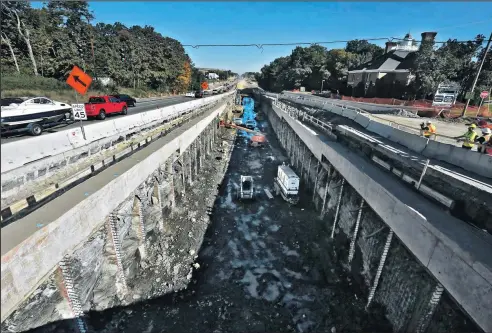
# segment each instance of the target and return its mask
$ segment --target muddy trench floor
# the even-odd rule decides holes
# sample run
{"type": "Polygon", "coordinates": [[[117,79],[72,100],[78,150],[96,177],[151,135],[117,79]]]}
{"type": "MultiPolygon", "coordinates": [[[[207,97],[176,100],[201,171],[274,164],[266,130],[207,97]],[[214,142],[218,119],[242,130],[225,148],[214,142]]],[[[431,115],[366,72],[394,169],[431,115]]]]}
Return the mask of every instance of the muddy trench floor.
{"type": "MultiPolygon", "coordinates": [[[[323,271],[314,250],[326,235],[319,232],[319,214],[311,204],[312,192],[302,192],[300,204],[291,206],[279,197],[270,200],[262,189],[267,188],[273,193],[273,181],[278,165],[287,160],[286,152],[280,145],[268,122],[262,120],[261,124],[267,135],[268,143],[264,148],[250,148],[244,143],[245,139],[238,134],[230,163],[211,214],[211,223],[208,228],[197,261],[201,267],[194,274],[187,289],[126,307],[88,314],[87,323],[97,332],[113,333],[120,332],[212,332],[346,332],[365,331],[392,332],[391,326],[378,306],[365,310],[367,295],[341,266],[334,267],[327,273],[323,271]],[[241,202],[235,197],[240,175],[250,175],[254,177],[255,200],[241,202]]],[[[46,332],[42,328],[34,331],[46,332]]]]}

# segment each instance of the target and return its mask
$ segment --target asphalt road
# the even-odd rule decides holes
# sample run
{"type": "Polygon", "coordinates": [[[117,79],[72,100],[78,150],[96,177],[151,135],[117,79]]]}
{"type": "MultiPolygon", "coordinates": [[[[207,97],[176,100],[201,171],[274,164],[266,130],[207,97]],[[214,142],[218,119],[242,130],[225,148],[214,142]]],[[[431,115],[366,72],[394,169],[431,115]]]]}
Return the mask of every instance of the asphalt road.
{"type": "MultiPolygon", "coordinates": [[[[175,96],[171,97],[164,97],[166,98],[148,100],[137,102],[135,107],[128,107],[128,115],[131,115],[139,113],[148,111],[159,108],[174,105],[193,100],[193,98],[181,96],[175,96]]],[[[61,131],[81,126],[79,122],[75,122],[67,125],[49,129],[47,129],[40,135],[48,135],[57,131],[61,131]]],[[[19,134],[1,138],[1,144],[8,143],[33,137],[26,134],[19,134]]],[[[101,120],[93,119],[88,119],[90,120],[84,121],[84,125],[89,125],[96,122],[98,122],[101,120]]],[[[111,119],[114,117],[124,117],[124,115],[115,114],[113,115],[108,115],[106,119],[111,119]]]]}
{"type": "Polygon", "coordinates": [[[391,113],[395,111],[395,110],[404,109],[408,109],[408,107],[403,107],[395,105],[396,106],[381,105],[377,105],[368,103],[364,103],[351,101],[337,99],[325,98],[329,101],[333,103],[341,105],[345,105],[353,107],[356,107],[371,113],[382,113],[380,114],[391,113]]]}

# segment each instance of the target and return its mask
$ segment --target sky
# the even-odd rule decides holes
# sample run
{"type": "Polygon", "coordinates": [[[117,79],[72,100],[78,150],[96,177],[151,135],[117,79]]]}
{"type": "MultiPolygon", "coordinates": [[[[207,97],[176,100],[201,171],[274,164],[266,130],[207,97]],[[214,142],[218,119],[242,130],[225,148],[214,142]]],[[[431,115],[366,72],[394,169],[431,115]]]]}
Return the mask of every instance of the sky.
{"type": "MultiPolygon", "coordinates": [[[[478,34],[482,34],[488,37],[492,31],[492,2],[312,2],[161,2],[155,1],[145,2],[89,1],[91,10],[95,13],[95,22],[113,23],[120,22],[127,26],[138,25],[151,25],[162,35],[177,39],[183,44],[247,44],[315,42],[387,37],[402,38],[409,31],[418,41],[422,31],[437,31],[436,41],[444,41],[450,38],[461,40],[470,40],[478,34]]],[[[198,48],[186,47],[187,52],[197,67],[228,69],[238,73],[260,70],[262,66],[269,63],[278,57],[289,55],[295,46],[266,46],[262,50],[255,47],[202,47],[198,48]]],[[[325,45],[329,48],[344,48],[345,42],[325,45]]],[[[384,41],[376,43],[384,47],[384,41]]],[[[42,4],[33,4],[36,8],[42,4]]]]}

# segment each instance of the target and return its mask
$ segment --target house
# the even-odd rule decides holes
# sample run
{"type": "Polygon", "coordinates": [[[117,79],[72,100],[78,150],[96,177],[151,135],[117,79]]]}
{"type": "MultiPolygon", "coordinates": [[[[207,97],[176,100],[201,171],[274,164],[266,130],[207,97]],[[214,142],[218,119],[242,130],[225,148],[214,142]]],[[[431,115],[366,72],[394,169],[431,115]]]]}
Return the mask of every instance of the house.
{"type": "Polygon", "coordinates": [[[215,73],[208,73],[208,79],[219,79],[219,75],[215,73]]]}
{"type": "Polygon", "coordinates": [[[100,82],[102,86],[107,86],[113,84],[114,84],[114,80],[112,78],[108,77],[99,77],[94,79],[96,80],[94,81],[98,81],[100,82]]]}
{"type": "MultiPolygon", "coordinates": [[[[375,84],[376,80],[384,78],[392,82],[398,82],[407,85],[411,82],[414,77],[410,72],[411,67],[415,56],[415,53],[418,49],[416,42],[410,34],[406,34],[403,40],[397,43],[393,42],[386,42],[385,53],[381,56],[357,67],[348,72],[347,85],[355,87],[362,82],[367,87],[371,83],[375,84]]],[[[423,41],[433,41],[438,33],[434,32],[425,32],[421,34],[423,41]]]]}

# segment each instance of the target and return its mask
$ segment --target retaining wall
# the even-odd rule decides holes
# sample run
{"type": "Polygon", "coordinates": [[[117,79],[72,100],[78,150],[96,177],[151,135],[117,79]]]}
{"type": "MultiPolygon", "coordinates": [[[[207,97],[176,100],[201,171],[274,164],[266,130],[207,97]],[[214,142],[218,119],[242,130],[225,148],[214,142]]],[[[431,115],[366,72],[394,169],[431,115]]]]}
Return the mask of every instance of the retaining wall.
{"type": "Polygon", "coordinates": [[[459,220],[447,214],[438,207],[430,204],[416,193],[400,184],[364,159],[337,143],[327,144],[275,105],[272,110],[292,128],[300,139],[320,161],[327,160],[394,232],[395,234],[417,259],[444,287],[468,314],[472,318],[486,331],[492,331],[492,317],[488,314],[492,313],[492,259],[484,253],[492,253],[492,247],[487,236],[477,234],[473,228],[459,220]]]}
{"type": "MultiPolygon", "coordinates": [[[[134,195],[136,190],[143,184],[169,159],[173,160],[176,153],[181,154],[188,148],[207,127],[215,132],[211,124],[224,110],[227,106],[223,105],[151,154],[142,161],[137,161],[131,168],[108,183],[77,204],[69,207],[67,211],[60,212],[60,216],[53,221],[46,221],[47,225],[34,233],[14,248],[3,255],[1,268],[2,290],[1,300],[2,308],[2,322],[41,284],[45,281],[64,259],[64,255],[69,255],[82,244],[89,239],[94,239],[92,234],[100,228],[104,239],[104,223],[109,215],[130,197],[134,195]]],[[[161,202],[160,194],[154,191],[151,197],[161,202]]],[[[185,173],[183,157],[178,169],[185,173]]],[[[187,178],[183,174],[183,181],[187,178]]],[[[193,168],[190,163],[189,170],[193,168]]],[[[118,258],[113,258],[118,263],[118,258]]]]}

